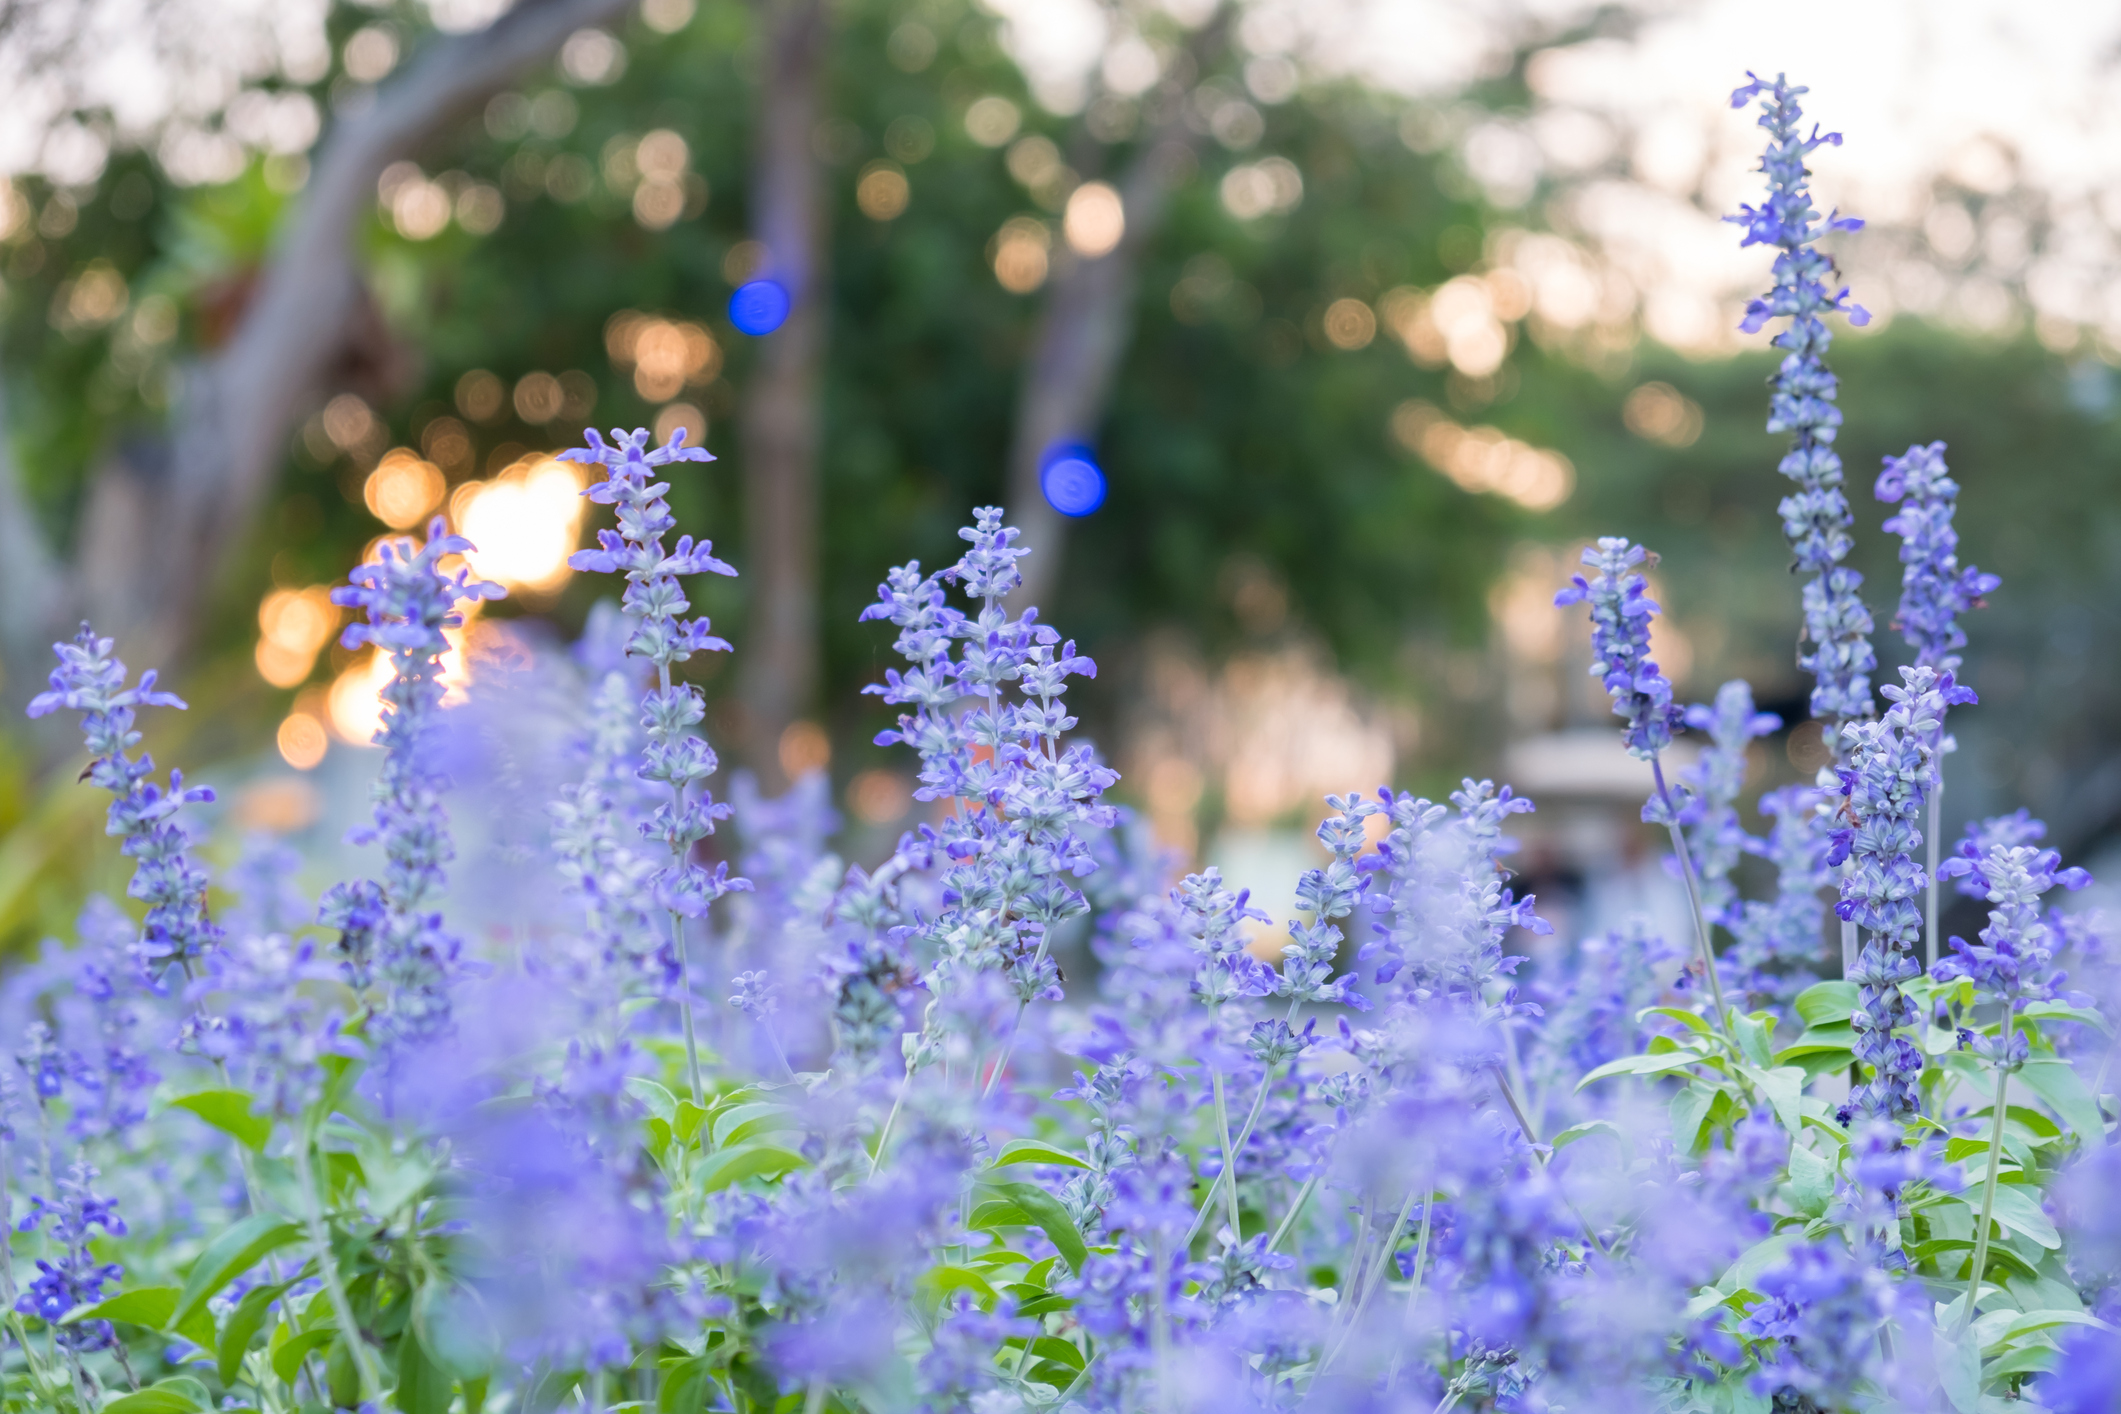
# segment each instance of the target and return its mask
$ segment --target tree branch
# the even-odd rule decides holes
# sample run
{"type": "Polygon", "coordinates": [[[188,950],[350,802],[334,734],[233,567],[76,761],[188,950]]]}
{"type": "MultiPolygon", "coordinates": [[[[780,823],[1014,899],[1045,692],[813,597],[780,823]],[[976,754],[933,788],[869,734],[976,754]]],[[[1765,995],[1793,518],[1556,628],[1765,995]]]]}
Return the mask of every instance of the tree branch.
{"type": "Polygon", "coordinates": [[[183,371],[168,466],[131,465],[132,475],[99,475],[82,532],[81,589],[114,631],[155,660],[186,647],[216,572],[250,529],[283,462],[285,440],[301,407],[317,391],[340,347],[359,292],[352,237],[385,166],[410,154],[452,119],[491,95],[524,68],[555,51],[571,32],[617,15],[630,0],[525,0],[482,31],[438,41],[378,92],[366,111],[338,119],[320,151],[301,200],[260,276],[255,296],[227,346],[183,371]]]}

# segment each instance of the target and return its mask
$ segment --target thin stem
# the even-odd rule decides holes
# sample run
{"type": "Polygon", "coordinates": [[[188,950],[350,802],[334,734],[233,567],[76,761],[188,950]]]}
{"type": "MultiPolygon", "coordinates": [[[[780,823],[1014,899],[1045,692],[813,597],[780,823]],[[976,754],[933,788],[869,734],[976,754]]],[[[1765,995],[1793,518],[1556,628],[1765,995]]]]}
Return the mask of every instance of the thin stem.
{"type": "Polygon", "coordinates": [[[1662,772],[1660,758],[1653,752],[1651,760],[1657,793],[1664,806],[1669,831],[1681,869],[1705,974],[1710,986],[1718,1025],[1729,1039],[1730,1029],[1707,922],[1701,905],[1696,874],[1682,830],[1662,772]]]}
{"type": "Polygon", "coordinates": [[[892,1107],[880,1132],[872,1155],[869,1173],[872,1178],[878,1170],[893,1128],[907,1094],[913,1074],[910,1064],[904,1073],[892,1107]]]}
{"type": "Polygon", "coordinates": [[[1938,871],[1940,862],[1941,800],[1944,789],[1941,756],[1936,763],[1936,775],[1931,788],[1928,810],[1925,924],[1926,971],[1933,974],[1939,958],[1939,894],[1938,871]]]}
{"type": "Polygon", "coordinates": [[[805,1414],[822,1414],[827,1394],[827,1387],[822,1377],[814,1376],[810,1381],[803,1408],[805,1414]]]}
{"type": "Polygon", "coordinates": [[[1224,1169],[1203,1199],[1185,1239],[1188,1248],[1201,1228],[1207,1213],[1212,1206],[1223,1178],[1229,1175],[1234,1185],[1234,1154],[1242,1151],[1262,1111],[1272,1079],[1271,1067],[1263,1077],[1250,1112],[1228,1152],[1233,1156],[1233,1162],[1226,1162],[1224,1169]]]}
{"type": "MultiPolygon", "coordinates": [[[[680,973],[679,1001],[686,1049],[689,1083],[694,1104],[704,1108],[704,1096],[699,1065],[693,1004],[681,914],[673,908],[670,912],[671,938],[680,973]]],[[[685,793],[682,785],[674,780],[670,783],[673,799],[673,829],[684,816],[685,793]]],[[[665,660],[658,663],[659,686],[662,692],[668,694],[672,685],[669,663],[665,660]]],[[[685,848],[672,843],[673,863],[682,868],[685,862],[685,848]]]]}
{"type": "Polygon", "coordinates": [[[1236,1170],[1236,1152],[1231,1145],[1230,1130],[1222,1077],[1219,1067],[1211,1064],[1209,1068],[1212,1082],[1216,1118],[1223,1149],[1223,1174],[1218,1177],[1228,1179],[1221,1185],[1227,1197],[1228,1219],[1233,1245],[1241,1244],[1242,1236],[1236,1170]]]}
{"type": "Polygon", "coordinates": [[[305,1138],[294,1145],[293,1156],[299,1185],[303,1194],[306,1224],[334,1314],[356,1369],[364,1402],[374,1403],[380,1396],[380,1379],[353,1313],[330,1242],[309,1155],[309,1141],[305,1138]]]}
{"type": "MultiPolygon", "coordinates": [[[[1403,1323],[1407,1328],[1412,1326],[1424,1281],[1426,1260],[1434,1203],[1433,1189],[1423,1205],[1423,1214],[1417,1238],[1417,1247],[1403,1323]]],[[[1395,1343],[1387,1384],[1387,1393],[1396,1389],[1406,1342],[1403,1340],[1395,1343]]]]}
{"type": "MultiPolygon", "coordinates": [[[[1391,1228],[1382,1235],[1378,1252],[1372,1261],[1367,1276],[1361,1283],[1339,1339],[1331,1350],[1321,1361],[1318,1373],[1322,1374],[1353,1337],[1357,1326],[1369,1302],[1382,1282],[1387,1264],[1396,1250],[1399,1237],[1421,1189],[1411,1188],[1391,1228]]],[[[1425,1212],[1424,1235],[1426,1230],[1426,1216],[1425,1212]]]]}
{"type": "MultiPolygon", "coordinates": [[[[1998,1060],[1990,1145],[1965,1307],[1956,1326],[1961,1333],[1971,1324],[1979,1295],[1989,1247],[1994,1194],[1998,1183],[2003,1144],[2003,1132],[2007,1109],[2007,1089],[2009,1072],[1998,1060]]],[[[2013,1003],[2006,1001],[1998,1057],[2007,1058],[2014,1024],[2013,1003]]]]}
{"type": "Polygon", "coordinates": [[[1318,1177],[1314,1175],[1304,1181],[1285,1216],[1272,1235],[1265,1250],[1270,1254],[1277,1249],[1282,1239],[1293,1226],[1318,1182],[1318,1177]]]}
{"type": "MultiPolygon", "coordinates": [[[[1500,1066],[1491,1064],[1490,1069],[1501,1089],[1504,1098],[1543,1169],[1551,1163],[1550,1158],[1500,1066]]],[[[1557,1184],[1557,1191],[1561,1193],[1564,1203],[1578,1220],[1586,1236],[1601,1254],[1610,1259],[1611,1251],[1568,1196],[1557,1184]]]]}

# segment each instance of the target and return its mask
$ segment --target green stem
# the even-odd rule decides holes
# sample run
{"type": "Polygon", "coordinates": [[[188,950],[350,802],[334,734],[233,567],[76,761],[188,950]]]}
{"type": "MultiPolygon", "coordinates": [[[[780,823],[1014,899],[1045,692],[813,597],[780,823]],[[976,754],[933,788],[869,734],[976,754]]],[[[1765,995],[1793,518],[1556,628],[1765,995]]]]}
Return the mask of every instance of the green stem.
{"type": "Polygon", "coordinates": [[[1216,1117],[1223,1150],[1223,1173],[1218,1179],[1228,1179],[1221,1185],[1227,1197],[1228,1219],[1233,1246],[1242,1243],[1242,1234],[1236,1171],[1236,1151],[1232,1148],[1223,1081],[1219,1068],[1211,1063],[1210,1068],[1216,1117]]]}
{"type": "MultiPolygon", "coordinates": [[[[1499,1065],[1491,1065],[1490,1069],[1501,1088],[1503,1096],[1543,1169],[1550,1164],[1550,1157],[1543,1149],[1537,1133],[1515,1095],[1508,1078],[1499,1065]]],[[[1563,1201],[1578,1221],[1586,1236],[1601,1255],[1610,1259],[1612,1254],[1606,1245],[1565,1192],[1561,1192],[1563,1201]]]]}
{"type": "Polygon", "coordinates": [[[1939,885],[1937,876],[1940,862],[1941,800],[1943,792],[1942,761],[1940,756],[1936,763],[1936,778],[1932,785],[1928,808],[1925,926],[1926,971],[1933,974],[1939,958],[1939,885]]]}
{"type": "Polygon", "coordinates": [[[903,1105],[913,1074],[910,1064],[904,1073],[892,1107],[878,1136],[875,1149],[871,1156],[870,1176],[874,1176],[880,1166],[887,1145],[897,1118],[903,1105]]]}
{"type": "MultiPolygon", "coordinates": [[[[1433,1190],[1424,1204],[1424,1212],[1417,1238],[1417,1248],[1403,1324],[1411,1328],[1424,1282],[1426,1258],[1434,1203],[1433,1190]]],[[[1395,1344],[1387,1382],[1387,1394],[1395,1390],[1406,1342],[1402,1341],[1395,1344]]]]}
{"type": "Polygon", "coordinates": [[[1277,1249],[1282,1239],[1294,1224],[1318,1182],[1318,1177],[1314,1175],[1304,1181],[1285,1216],[1272,1235],[1266,1249],[1269,1254],[1277,1249]]]}
{"type": "MultiPolygon", "coordinates": [[[[1999,1178],[2007,1104],[2008,1071],[1998,1063],[1989,1150],[1965,1307],[1956,1326],[1961,1333],[1971,1324],[1979,1296],[1988,1253],[1994,1196],[1999,1178]]],[[[1998,1055],[2007,1058],[2014,1025],[2012,1004],[2007,1000],[1998,1055]]]]}
{"type": "MultiPolygon", "coordinates": [[[[1401,1231],[1420,1192],[1419,1188],[1411,1188],[1393,1224],[1382,1236],[1378,1252],[1372,1262],[1366,1278],[1361,1281],[1340,1336],[1318,1367],[1318,1374],[1322,1374],[1352,1339],[1366,1307],[1383,1280],[1386,1267],[1396,1248],[1401,1231]]],[[[1426,1232],[1426,1215],[1425,1211],[1424,1236],[1426,1232]]]]}
{"type": "Polygon", "coordinates": [[[805,1414],[820,1414],[824,1407],[827,1394],[827,1387],[822,1377],[813,1377],[808,1388],[803,1408],[805,1414]]]}
{"type": "MultiPolygon", "coordinates": [[[[1266,1069],[1247,1118],[1228,1152],[1233,1156],[1233,1161],[1225,1164],[1224,1173],[1230,1175],[1234,1184],[1234,1155],[1242,1151],[1262,1112],[1273,1077],[1273,1067],[1266,1069]]],[[[1200,1229],[1209,1208],[1213,1204],[1217,1191],[1216,1186],[1211,1185],[1186,1236],[1185,1244],[1188,1248],[1200,1229]]],[[[1285,1021],[1292,1024],[1300,1003],[1292,999],[1285,1021]]],[[[1218,1175],[1218,1185],[1222,1176],[1218,1175]]]]}
{"type": "Polygon", "coordinates": [[[303,1194],[306,1224],[335,1317],[357,1372],[364,1402],[373,1403],[380,1398],[380,1379],[353,1312],[332,1250],[309,1155],[309,1144],[306,1139],[296,1144],[293,1153],[298,1182],[303,1194]]]}
{"type": "Polygon", "coordinates": [[[1653,753],[1651,760],[1657,793],[1665,806],[1669,832],[1680,864],[1705,975],[1710,985],[1718,1026],[1729,1039],[1730,1029],[1709,931],[1700,900],[1697,878],[1687,845],[1663,776],[1660,758],[1653,753]]]}

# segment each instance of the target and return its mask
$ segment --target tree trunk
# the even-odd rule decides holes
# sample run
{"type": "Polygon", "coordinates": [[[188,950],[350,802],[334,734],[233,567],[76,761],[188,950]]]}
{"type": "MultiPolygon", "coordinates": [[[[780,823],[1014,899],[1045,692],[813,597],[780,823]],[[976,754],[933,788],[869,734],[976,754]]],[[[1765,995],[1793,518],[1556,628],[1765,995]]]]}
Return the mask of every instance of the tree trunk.
{"type": "Polygon", "coordinates": [[[89,492],[66,611],[89,610],[140,665],[167,661],[188,647],[227,558],[250,532],[284,462],[286,439],[302,409],[318,392],[342,346],[361,291],[352,246],[355,228],[371,206],[383,167],[409,155],[447,123],[474,108],[526,67],[556,51],[571,32],[621,13],[629,0],[524,0],[483,31],[437,41],[377,94],[366,111],[338,119],[317,155],[309,182],[259,278],[254,294],[226,346],[182,370],[170,443],[122,448],[99,473],[89,492]]]}
{"type": "Polygon", "coordinates": [[[763,0],[767,51],[754,137],[753,229],[767,256],[763,274],[786,288],[792,305],[784,325],[763,338],[744,402],[740,427],[746,507],[745,574],[749,583],[748,631],[739,645],[739,751],[771,793],[787,786],[779,755],[784,732],[812,703],[819,675],[818,546],[818,469],[821,387],[829,302],[823,176],[811,143],[820,114],[823,71],[830,28],[825,0],[763,0]]]}
{"type": "Polygon", "coordinates": [[[1041,486],[1042,459],[1054,443],[1093,441],[1104,416],[1112,382],[1129,341],[1140,259],[1163,217],[1174,180],[1191,165],[1190,141],[1182,126],[1171,125],[1142,151],[1118,184],[1124,215],[1124,235],[1114,250],[1094,260],[1080,259],[1063,249],[1046,296],[1040,330],[1021,387],[1008,464],[1008,517],[1023,533],[1020,543],[1034,552],[1019,561],[1024,583],[1012,598],[1017,607],[1046,604],[1056,584],[1065,545],[1067,519],[1048,503],[1041,486]]]}

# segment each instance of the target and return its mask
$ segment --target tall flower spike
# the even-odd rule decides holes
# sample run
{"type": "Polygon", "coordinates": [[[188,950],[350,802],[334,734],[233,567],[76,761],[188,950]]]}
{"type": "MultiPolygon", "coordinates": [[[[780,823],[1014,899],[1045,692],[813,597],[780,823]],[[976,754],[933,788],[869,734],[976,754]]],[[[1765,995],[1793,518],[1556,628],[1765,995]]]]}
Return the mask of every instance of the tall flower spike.
{"type": "MultiPolygon", "coordinates": [[[[1959,486],[1949,477],[1942,441],[1911,446],[1902,457],[1887,457],[1874,489],[1878,500],[1901,507],[1883,526],[1901,537],[1902,592],[1895,624],[1916,656],[1917,665],[1955,674],[1962,662],[1957,650],[1967,644],[1957,616],[1984,603],[1983,597],[2001,585],[1998,577],[1958,563],[1954,517],[1959,486]]],[[[1944,756],[1957,749],[1954,739],[1943,731],[1944,714],[1940,712],[1931,742],[1933,775],[1927,835],[1929,844],[1925,931],[1927,962],[1934,967],[1938,959],[1938,848],[1941,838],[1941,802],[1944,756]]]]}
{"type": "Polygon", "coordinates": [[[128,755],[142,738],[133,728],[136,708],[148,706],[186,707],[181,698],[155,689],[156,672],[145,671],[136,687],[127,689],[125,665],[112,655],[113,640],[97,637],[86,622],[72,641],[53,645],[60,663],[49,676],[50,689],[30,701],[27,715],[36,719],[62,708],[80,713],[85,740],[94,757],[84,775],[115,798],[107,811],[106,834],[122,838],[121,852],[137,861],[128,895],[149,905],[133,954],[136,962],[152,982],[173,964],[190,971],[203,954],[219,944],[222,934],[206,913],[205,898],[210,876],[187,854],[191,837],[175,817],[183,805],[214,801],[211,788],[185,788],[180,771],[172,770],[166,792],[152,783],[153,757],[128,755]]]}
{"type": "Polygon", "coordinates": [[[1900,985],[1923,972],[1915,953],[1922,931],[1922,914],[1915,900],[1925,886],[1925,871],[1914,861],[1913,850],[1922,843],[1921,816],[1932,773],[1932,747],[1938,721],[1949,704],[1975,701],[1973,693],[1926,666],[1900,670],[1906,686],[1883,689],[1892,705],[1881,719],[1849,725],[1850,761],[1838,771],[1845,802],[1843,827],[1836,832],[1828,864],[1849,863],[1841,883],[1837,915],[1869,932],[1849,977],[1859,985],[1859,1005],[1851,1020],[1857,1033],[1856,1058],[1874,1067],[1874,1076],[1851,1095],[1849,1110],[1897,1120],[1919,1111],[1914,1079],[1924,1065],[1920,1049],[1894,1032],[1920,1020],[1900,985]]]}
{"type": "Polygon", "coordinates": [[[1768,199],[1724,219],[1745,228],[1742,244],[1776,246],[1773,290],[1749,303],[1741,329],[1752,334],[1779,316],[1792,321],[1772,342],[1786,353],[1773,381],[1768,431],[1790,433],[1792,445],[1778,468],[1798,486],[1778,507],[1799,568],[1812,577],[1802,593],[1808,651],[1800,654],[1800,666],[1817,678],[1810,702],[1813,715],[1836,723],[1871,715],[1870,676],[1877,664],[1869,639],[1873,623],[1860,597],[1861,575],[1843,565],[1853,540],[1842,466],[1833,444],[1843,416],[1835,405],[1837,382],[1823,360],[1832,337],[1821,316],[1842,311],[1858,327],[1869,322],[1868,311],[1849,302],[1847,288],[1830,289],[1834,264],[1816,246],[1828,232],[1860,230],[1861,220],[1830,215],[1821,220],[1812,204],[1805,159],[1817,146],[1841,144],[1839,133],[1801,132],[1803,88],[1779,76],[1771,83],[1749,74],[1750,82],[1732,93],[1734,109],[1763,94],[1760,124],[1771,137],[1760,167],[1768,179],[1768,199]]]}
{"type": "Polygon", "coordinates": [[[1663,775],[1660,754],[1669,745],[1684,716],[1673,700],[1673,687],[1649,655],[1650,624],[1660,607],[1647,596],[1647,581],[1635,567],[1655,560],[1650,551],[1621,537],[1601,537],[1595,546],[1583,549],[1581,562],[1598,570],[1592,578],[1579,573],[1554,597],[1557,607],[1585,602],[1590,610],[1593,652],[1590,674],[1601,679],[1612,701],[1612,711],[1625,721],[1623,740],[1630,754],[1651,763],[1655,788],[1642,813],[1643,821],[1667,826],[1691,905],[1701,965],[1709,984],[1718,1026],[1726,1025],[1723,995],[1697,877],[1681,822],[1691,806],[1684,789],[1671,790],[1663,775]]]}
{"type": "Polygon", "coordinates": [[[386,751],[374,794],[373,825],[350,832],[351,843],[382,843],[387,862],[381,885],[340,885],[325,894],[319,921],[341,928],[348,971],[357,980],[371,977],[383,987],[382,1038],[387,1045],[423,1042],[446,1032],[450,1021],[449,990],[461,943],[445,929],[439,907],[446,883],[444,868],[454,856],[441,797],[449,783],[432,760],[428,739],[444,695],[439,660],[450,647],[444,631],[462,626],[459,602],[500,598],[502,587],[473,579],[468,569],[444,570],[442,562],[473,547],[436,517],[422,546],[405,539],[383,544],[377,559],[359,566],[332,595],[334,603],[363,611],[366,620],[349,625],[340,641],[351,650],[370,644],[390,658],[393,675],[381,693],[386,712],[373,740],[386,751]]]}
{"type": "Polygon", "coordinates": [[[683,937],[685,919],[703,916],[715,899],[749,884],[729,875],[726,862],[710,872],[692,861],[693,850],[730,811],[700,785],[719,767],[715,752],[693,728],[705,718],[705,699],[695,684],[672,681],[672,667],[703,651],[729,651],[729,643],[712,635],[707,617],[684,617],[690,606],[679,577],[703,573],[734,575],[735,569],[711,555],[711,543],[680,535],[674,548],[665,549],[664,538],[677,524],[666,499],[669,485],[652,480],[656,469],[681,461],[714,461],[704,448],[686,448],[681,427],[662,448],[651,448],[648,430],[614,431],[615,446],[591,428],[584,431],[588,446],[561,453],[561,459],[603,466],[607,478],[583,493],[593,502],[616,507],[617,530],[599,530],[599,548],[575,553],[568,563],[579,571],[624,574],[629,582],[621,604],[633,627],[625,646],[627,654],[655,665],[658,683],[643,697],[641,720],[648,736],[640,777],[668,788],[671,798],[641,828],[646,837],[663,841],[671,860],[653,879],[654,897],[669,912],[671,944],[678,966],[678,999],[684,1022],[689,1078],[695,1102],[703,1098],[683,937]]]}

